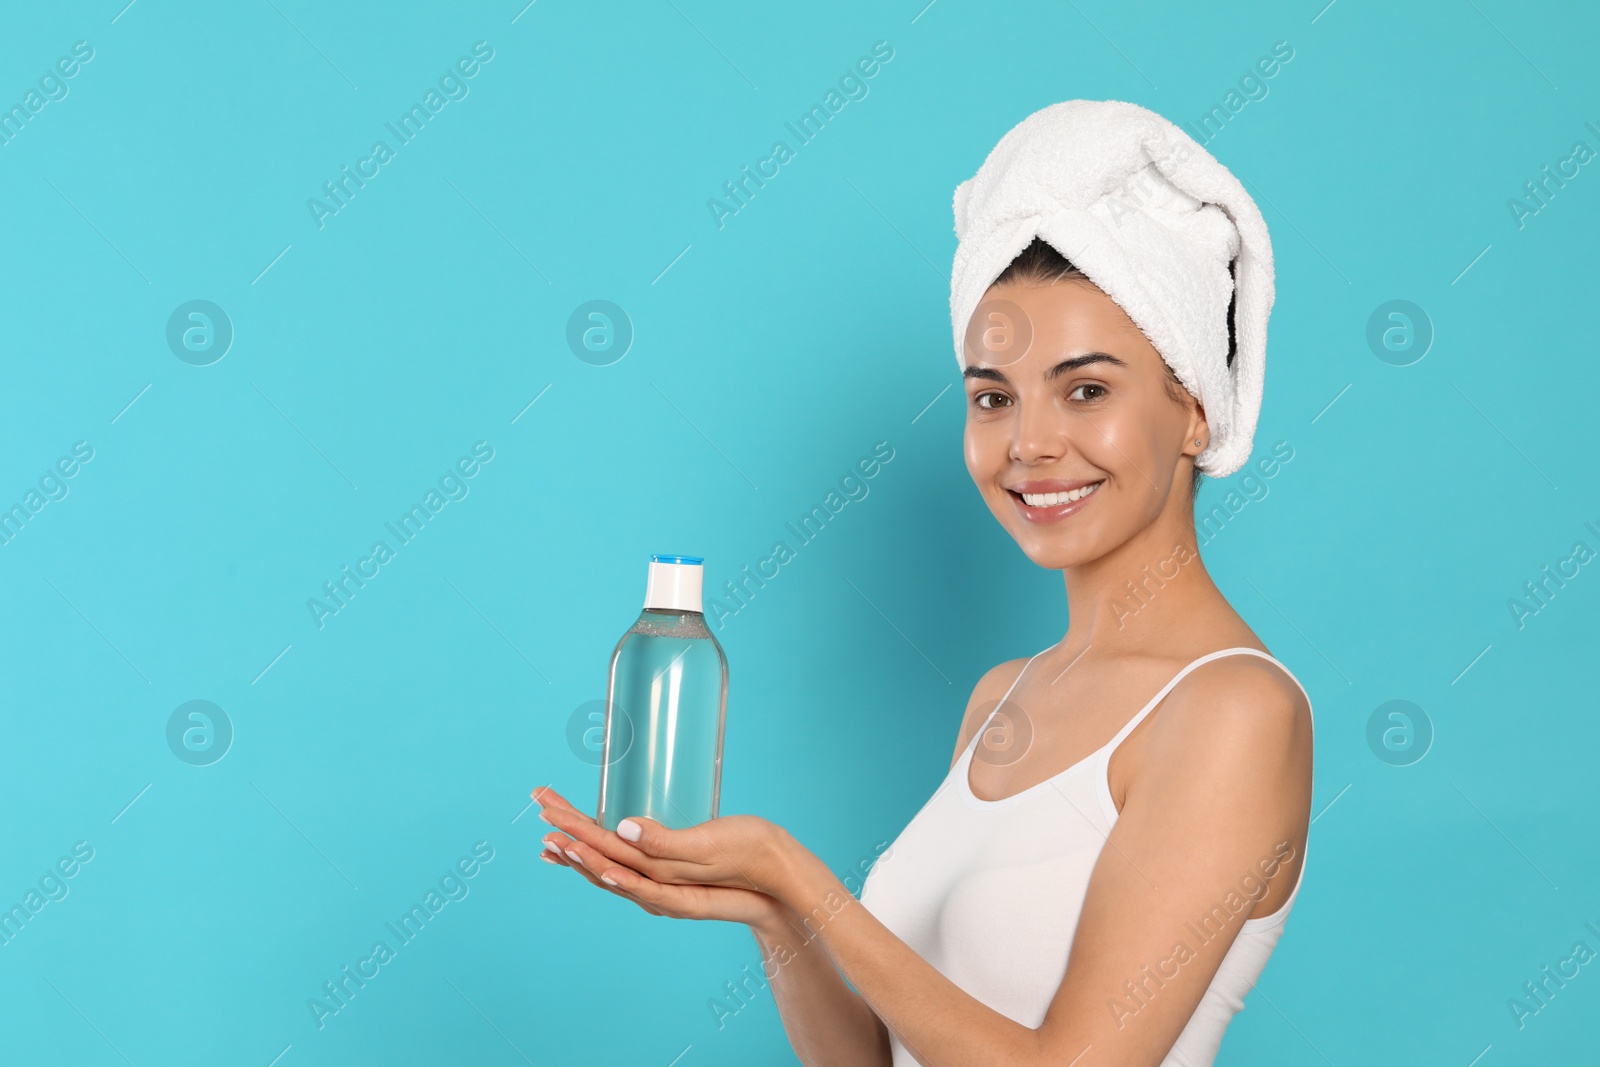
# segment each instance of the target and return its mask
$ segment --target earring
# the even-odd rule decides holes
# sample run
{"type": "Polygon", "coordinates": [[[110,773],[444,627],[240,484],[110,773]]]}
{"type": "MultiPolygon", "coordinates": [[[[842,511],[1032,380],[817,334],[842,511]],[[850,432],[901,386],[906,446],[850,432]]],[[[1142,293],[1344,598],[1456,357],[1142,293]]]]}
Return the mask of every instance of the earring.
{"type": "Polygon", "coordinates": [[[1201,443],[1201,439],[1196,438],[1198,439],[1195,439],[1195,443],[1196,445],[1200,445],[1201,443]]]}

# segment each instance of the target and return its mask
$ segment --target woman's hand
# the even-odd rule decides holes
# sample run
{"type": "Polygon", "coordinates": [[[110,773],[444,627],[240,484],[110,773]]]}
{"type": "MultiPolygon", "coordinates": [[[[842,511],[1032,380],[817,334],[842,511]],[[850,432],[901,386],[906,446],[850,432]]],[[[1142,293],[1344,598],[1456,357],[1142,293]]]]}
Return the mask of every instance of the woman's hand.
{"type": "MultiPolygon", "coordinates": [[[[615,831],[606,830],[562,801],[545,806],[540,817],[620,865],[663,884],[724,886],[749,889],[781,899],[789,878],[789,855],[800,847],[782,828],[758,816],[740,815],[715,818],[684,829],[669,829],[647,816],[624,818],[615,831]]],[[[534,799],[560,796],[546,786],[534,792],[534,799]]]]}
{"type": "Polygon", "coordinates": [[[629,900],[651,914],[676,918],[709,919],[743,923],[758,929],[773,929],[787,921],[788,909],[771,896],[752,889],[734,886],[660,884],[630,868],[623,867],[612,857],[588,842],[605,833],[590,817],[577,809],[551,788],[535,790],[532,798],[542,804],[541,818],[568,831],[547,833],[544,840],[555,845],[542,853],[549,862],[573,868],[598,887],[629,900]]]}

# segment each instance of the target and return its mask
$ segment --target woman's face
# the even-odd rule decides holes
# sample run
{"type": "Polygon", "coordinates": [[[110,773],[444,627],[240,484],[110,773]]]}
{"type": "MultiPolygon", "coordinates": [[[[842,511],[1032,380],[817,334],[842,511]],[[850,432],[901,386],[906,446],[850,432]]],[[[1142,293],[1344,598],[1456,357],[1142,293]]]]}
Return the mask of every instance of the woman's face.
{"type": "Polygon", "coordinates": [[[1173,386],[1164,362],[1144,334],[1109,296],[1083,279],[1048,284],[1010,283],[990,287],[967,329],[965,385],[967,397],[964,449],[968,471],[995,516],[1034,563],[1058,570],[1099,558],[1155,522],[1168,508],[1175,516],[1190,505],[1187,481],[1193,467],[1182,458],[1200,453],[1194,439],[1209,440],[1201,409],[1180,387],[1173,386]]]}

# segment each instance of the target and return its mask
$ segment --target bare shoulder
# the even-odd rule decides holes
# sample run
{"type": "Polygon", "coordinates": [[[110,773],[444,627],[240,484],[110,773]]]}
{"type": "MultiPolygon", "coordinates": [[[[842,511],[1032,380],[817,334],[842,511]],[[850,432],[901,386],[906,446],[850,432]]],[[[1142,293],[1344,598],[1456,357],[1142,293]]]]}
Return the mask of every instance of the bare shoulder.
{"type": "Polygon", "coordinates": [[[978,680],[969,699],[959,730],[954,750],[950,762],[952,768],[984,720],[1010,687],[1019,677],[1029,658],[1021,657],[1000,663],[988,671],[978,680]]]}
{"type": "Polygon", "coordinates": [[[1150,755],[1156,761],[1175,760],[1191,766],[1208,766],[1214,771],[1239,767],[1264,768],[1270,766],[1285,768],[1310,760],[1313,722],[1310,705],[1299,685],[1279,664],[1256,656],[1231,655],[1206,663],[1190,672],[1169,694],[1157,719],[1160,727],[1151,734],[1150,755]]]}

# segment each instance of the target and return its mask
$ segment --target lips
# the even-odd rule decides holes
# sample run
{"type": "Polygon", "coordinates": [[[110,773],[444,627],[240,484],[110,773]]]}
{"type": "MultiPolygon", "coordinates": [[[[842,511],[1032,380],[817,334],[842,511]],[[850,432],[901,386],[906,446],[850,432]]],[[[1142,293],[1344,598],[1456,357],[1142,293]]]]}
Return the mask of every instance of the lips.
{"type": "Polygon", "coordinates": [[[1022,482],[1006,490],[1024,518],[1031,522],[1047,524],[1057,522],[1081,510],[1093,500],[1103,484],[1103,480],[1053,481],[1022,482]],[[1031,504],[1027,498],[1032,498],[1035,502],[1031,504]]]}
{"type": "Polygon", "coordinates": [[[1015,492],[1029,494],[1069,492],[1103,481],[1103,479],[1078,479],[1074,480],[1047,479],[1043,480],[1027,480],[1003,487],[1015,492]]]}

